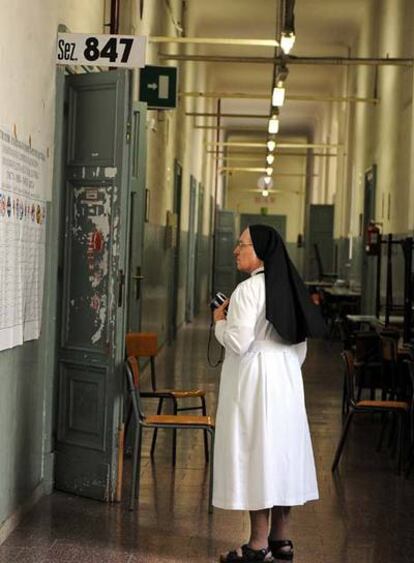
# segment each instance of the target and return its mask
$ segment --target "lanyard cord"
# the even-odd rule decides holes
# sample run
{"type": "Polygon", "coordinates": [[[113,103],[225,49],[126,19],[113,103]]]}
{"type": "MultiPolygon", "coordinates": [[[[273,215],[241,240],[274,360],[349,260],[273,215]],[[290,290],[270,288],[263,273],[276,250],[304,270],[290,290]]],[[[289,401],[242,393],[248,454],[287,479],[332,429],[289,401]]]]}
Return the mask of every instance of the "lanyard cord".
{"type": "Polygon", "coordinates": [[[210,367],[217,367],[223,362],[224,356],[224,349],[225,348],[221,347],[220,354],[219,358],[214,362],[211,358],[211,346],[214,323],[213,319],[212,318],[210,325],[207,349],[207,360],[210,367]]]}

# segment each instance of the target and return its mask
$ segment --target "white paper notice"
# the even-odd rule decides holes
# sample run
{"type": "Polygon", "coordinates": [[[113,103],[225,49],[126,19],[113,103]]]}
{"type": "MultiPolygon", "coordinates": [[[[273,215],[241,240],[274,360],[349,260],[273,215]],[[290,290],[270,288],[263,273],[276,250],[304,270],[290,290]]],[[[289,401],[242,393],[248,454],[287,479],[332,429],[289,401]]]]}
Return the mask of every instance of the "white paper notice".
{"type": "Polygon", "coordinates": [[[45,158],[43,154],[20,142],[0,129],[0,307],[0,350],[20,345],[25,341],[39,338],[40,334],[45,260],[46,220],[46,202],[39,197],[44,179],[44,168],[45,158]]]}

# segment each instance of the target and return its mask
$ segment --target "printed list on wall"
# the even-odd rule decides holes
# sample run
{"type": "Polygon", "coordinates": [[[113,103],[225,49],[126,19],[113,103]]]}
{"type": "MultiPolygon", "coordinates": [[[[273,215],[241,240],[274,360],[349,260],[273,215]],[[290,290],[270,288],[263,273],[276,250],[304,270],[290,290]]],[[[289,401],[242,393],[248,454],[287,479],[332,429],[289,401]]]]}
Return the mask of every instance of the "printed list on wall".
{"type": "Polygon", "coordinates": [[[36,339],[40,337],[45,257],[46,223],[46,202],[43,197],[45,174],[45,155],[0,129],[0,351],[22,344],[26,341],[36,339]]]}

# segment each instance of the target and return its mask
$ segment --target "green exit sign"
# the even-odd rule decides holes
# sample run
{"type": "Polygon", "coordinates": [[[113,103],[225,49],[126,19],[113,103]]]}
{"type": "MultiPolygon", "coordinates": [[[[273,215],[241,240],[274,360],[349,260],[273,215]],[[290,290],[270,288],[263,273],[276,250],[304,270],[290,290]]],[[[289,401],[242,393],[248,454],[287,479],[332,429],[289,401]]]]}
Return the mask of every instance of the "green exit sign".
{"type": "Polygon", "coordinates": [[[148,109],[171,109],[176,107],[177,91],[177,68],[173,67],[157,66],[145,66],[140,72],[139,101],[148,103],[148,109]]]}

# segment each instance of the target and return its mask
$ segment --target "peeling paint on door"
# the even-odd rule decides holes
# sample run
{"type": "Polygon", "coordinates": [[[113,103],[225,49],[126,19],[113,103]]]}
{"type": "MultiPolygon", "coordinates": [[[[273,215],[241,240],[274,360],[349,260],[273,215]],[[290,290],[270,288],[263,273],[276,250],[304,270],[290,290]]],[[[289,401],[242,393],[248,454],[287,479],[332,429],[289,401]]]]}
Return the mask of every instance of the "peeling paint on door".
{"type": "Polygon", "coordinates": [[[107,178],[112,178],[116,177],[117,173],[117,168],[115,167],[105,167],[104,170],[104,176],[107,178]]]}
{"type": "MultiPolygon", "coordinates": [[[[108,324],[108,311],[112,304],[113,284],[109,275],[110,259],[118,254],[119,221],[117,216],[113,222],[112,212],[113,205],[117,198],[117,189],[112,186],[97,187],[87,186],[73,189],[71,228],[70,228],[72,255],[69,291],[70,295],[67,327],[68,331],[67,338],[72,345],[93,348],[97,347],[104,348],[111,339],[112,328],[108,324]]],[[[117,263],[112,265],[117,269],[117,263]]]]}

